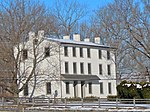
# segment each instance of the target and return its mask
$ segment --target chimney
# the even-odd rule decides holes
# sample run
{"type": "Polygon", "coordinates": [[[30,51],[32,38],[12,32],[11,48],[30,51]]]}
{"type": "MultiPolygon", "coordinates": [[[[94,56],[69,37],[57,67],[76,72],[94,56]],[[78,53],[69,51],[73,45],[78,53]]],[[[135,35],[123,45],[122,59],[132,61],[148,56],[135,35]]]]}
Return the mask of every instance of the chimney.
{"type": "Polygon", "coordinates": [[[40,39],[44,38],[44,30],[40,30],[39,32],[38,30],[38,39],[40,39]]]}
{"type": "Polygon", "coordinates": [[[95,43],[100,44],[100,37],[95,37],[94,40],[95,43]]]}
{"type": "Polygon", "coordinates": [[[35,37],[35,32],[31,32],[30,30],[29,35],[29,41],[32,41],[35,37]]]}
{"type": "Polygon", "coordinates": [[[70,36],[68,35],[64,36],[63,35],[63,39],[70,40],[70,36]]]}
{"type": "Polygon", "coordinates": [[[73,33],[73,40],[76,41],[80,41],[80,34],[75,33],[74,35],[73,33]]]}
{"type": "Polygon", "coordinates": [[[85,38],[84,41],[86,42],[90,42],[90,38],[85,38]]]}

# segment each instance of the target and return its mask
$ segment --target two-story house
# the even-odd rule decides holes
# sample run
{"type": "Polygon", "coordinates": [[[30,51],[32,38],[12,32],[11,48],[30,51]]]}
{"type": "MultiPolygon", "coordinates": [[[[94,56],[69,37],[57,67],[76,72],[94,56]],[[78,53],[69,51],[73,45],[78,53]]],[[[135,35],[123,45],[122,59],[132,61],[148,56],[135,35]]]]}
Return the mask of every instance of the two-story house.
{"type": "MultiPolygon", "coordinates": [[[[54,94],[57,90],[58,96],[56,97],[62,97],[60,98],[69,97],[81,97],[94,96],[98,97],[105,98],[109,95],[116,95],[116,77],[115,54],[115,49],[112,47],[107,46],[103,45],[100,44],[100,39],[101,38],[97,37],[94,38],[94,42],[90,42],[89,38],[84,39],[84,41],[80,41],[80,35],[78,34],[73,34],[72,38],[69,37],[71,36],[65,36],[61,39],[51,38],[47,38],[43,36],[45,35],[40,36],[40,39],[44,40],[39,45],[38,54],[44,55],[44,57],[41,62],[38,63],[38,66],[36,70],[39,71],[38,73],[43,75],[36,76],[41,78],[42,79],[42,83],[43,84],[39,85],[40,81],[36,85],[33,96],[45,95],[51,97],[53,97],[54,94]]],[[[39,37],[34,34],[35,33],[30,33],[29,37],[29,41],[26,43],[29,43],[25,49],[26,49],[24,54],[28,57],[25,61],[27,62],[32,58],[29,58],[31,54],[27,52],[33,50],[28,50],[29,46],[34,42],[30,42],[30,41],[34,41],[39,39],[39,37]]],[[[34,81],[30,81],[32,82],[25,88],[24,92],[20,93],[20,96],[28,96],[31,94],[33,87],[31,83],[34,81]]]]}

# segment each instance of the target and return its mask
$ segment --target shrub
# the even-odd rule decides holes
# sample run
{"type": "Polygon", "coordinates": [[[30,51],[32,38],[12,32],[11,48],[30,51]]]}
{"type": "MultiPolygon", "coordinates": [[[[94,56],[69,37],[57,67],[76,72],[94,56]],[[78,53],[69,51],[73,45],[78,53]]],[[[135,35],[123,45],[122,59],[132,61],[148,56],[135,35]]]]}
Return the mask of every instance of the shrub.
{"type": "Polygon", "coordinates": [[[108,95],[107,98],[108,101],[116,101],[117,95],[108,95]]]}
{"type": "Polygon", "coordinates": [[[144,99],[150,99],[150,86],[145,86],[147,87],[143,87],[141,91],[142,95],[144,99]]]}
{"type": "Polygon", "coordinates": [[[84,98],[84,101],[88,101],[86,102],[91,101],[98,101],[98,97],[94,96],[88,96],[84,98]]]}
{"type": "Polygon", "coordinates": [[[132,82],[122,81],[117,87],[118,98],[129,99],[134,99],[132,98],[140,99],[144,99],[142,98],[146,99],[149,99],[150,97],[150,89],[149,82],[142,82],[138,83],[136,82],[132,82]],[[137,84],[141,85],[141,88],[137,88],[137,84]]]}
{"type": "Polygon", "coordinates": [[[68,100],[66,101],[81,101],[81,98],[79,97],[71,97],[66,99],[68,100]]]}
{"type": "Polygon", "coordinates": [[[118,85],[117,88],[118,97],[121,98],[128,98],[129,96],[128,86],[126,85],[122,86],[124,85],[118,85]]]}

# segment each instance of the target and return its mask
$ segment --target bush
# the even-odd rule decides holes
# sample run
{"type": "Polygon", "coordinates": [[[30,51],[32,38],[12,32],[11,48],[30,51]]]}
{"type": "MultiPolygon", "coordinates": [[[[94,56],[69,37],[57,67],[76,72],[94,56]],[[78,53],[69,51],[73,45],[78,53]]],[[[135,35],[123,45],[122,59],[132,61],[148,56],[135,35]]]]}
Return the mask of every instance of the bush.
{"type": "Polygon", "coordinates": [[[81,98],[77,97],[71,97],[66,99],[68,100],[66,101],[81,101],[81,98]]]}
{"type": "Polygon", "coordinates": [[[107,98],[108,101],[116,101],[117,96],[115,95],[108,95],[107,98]]]}
{"type": "Polygon", "coordinates": [[[149,82],[142,82],[138,83],[136,82],[132,82],[122,81],[117,87],[118,98],[129,99],[134,99],[132,98],[140,99],[144,99],[142,98],[146,99],[149,99],[150,97],[150,89],[149,82]],[[137,85],[141,85],[141,88],[137,88],[137,85]]]}
{"type": "Polygon", "coordinates": [[[148,86],[144,87],[143,87],[141,91],[142,95],[144,99],[150,99],[150,87],[148,86]]]}
{"type": "Polygon", "coordinates": [[[88,96],[84,98],[84,101],[90,102],[91,101],[98,101],[98,97],[94,96],[88,96]]]}
{"type": "MultiPolygon", "coordinates": [[[[83,97],[83,101],[87,102],[94,101],[98,101],[98,97],[94,96],[88,96],[84,98],[83,97]]],[[[82,98],[78,97],[74,98],[76,97],[74,97],[67,98],[67,101],[82,101],[82,98]]]]}

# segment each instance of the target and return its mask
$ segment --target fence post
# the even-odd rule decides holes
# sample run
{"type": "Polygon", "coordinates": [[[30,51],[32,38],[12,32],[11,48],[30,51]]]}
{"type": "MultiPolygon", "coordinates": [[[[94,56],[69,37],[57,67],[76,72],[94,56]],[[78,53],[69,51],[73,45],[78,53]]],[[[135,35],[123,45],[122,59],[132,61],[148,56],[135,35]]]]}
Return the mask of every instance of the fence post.
{"type": "Polygon", "coordinates": [[[83,106],[83,98],[81,99],[82,103],[82,108],[83,106]]]}
{"type": "Polygon", "coordinates": [[[48,99],[48,104],[50,108],[50,96],[48,99]]]}
{"type": "Polygon", "coordinates": [[[2,97],[2,106],[4,106],[4,97],[2,97]]]}
{"type": "Polygon", "coordinates": [[[99,106],[100,109],[100,98],[98,98],[99,106]]]}
{"type": "Polygon", "coordinates": [[[22,109],[22,112],[26,111],[25,110],[24,106],[22,109]]]}
{"type": "Polygon", "coordinates": [[[17,107],[18,111],[16,112],[19,112],[19,108],[20,110],[19,105],[20,100],[19,102],[19,97],[16,97],[17,103],[17,107]]]}
{"type": "Polygon", "coordinates": [[[67,105],[67,100],[65,96],[65,109],[67,105]]]}
{"type": "Polygon", "coordinates": [[[118,98],[116,98],[116,107],[118,110],[118,98]]]}
{"type": "Polygon", "coordinates": [[[135,97],[133,100],[134,107],[135,109],[135,97]]]}
{"type": "Polygon", "coordinates": [[[32,106],[36,105],[35,104],[35,100],[36,99],[32,98],[32,106]]]}
{"type": "Polygon", "coordinates": [[[17,103],[18,107],[19,105],[19,103],[20,101],[18,97],[16,97],[17,103]]]}

